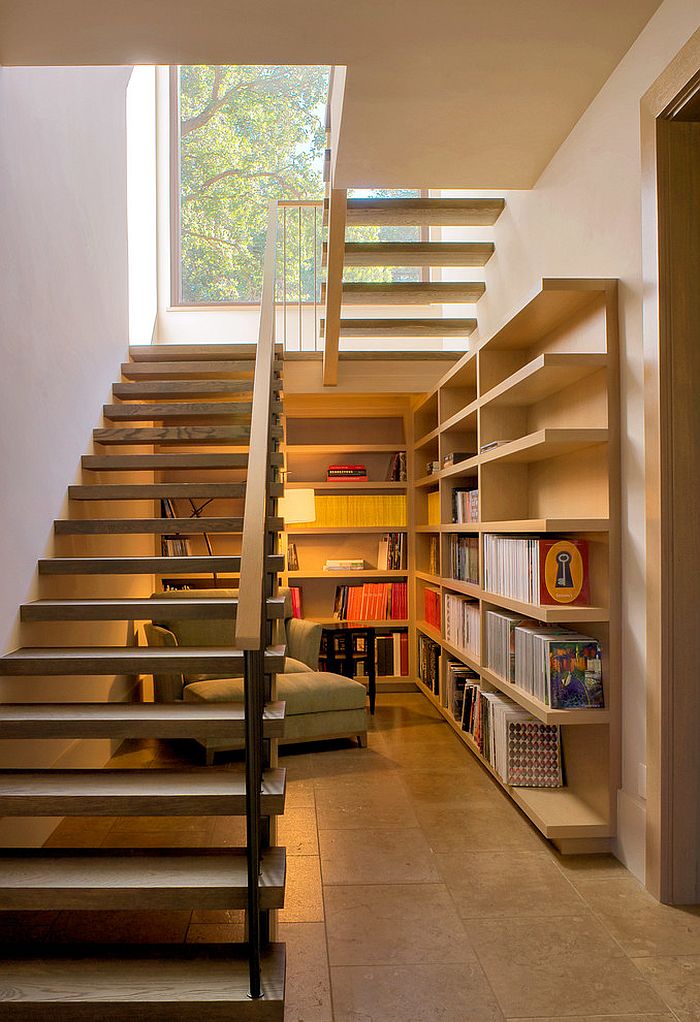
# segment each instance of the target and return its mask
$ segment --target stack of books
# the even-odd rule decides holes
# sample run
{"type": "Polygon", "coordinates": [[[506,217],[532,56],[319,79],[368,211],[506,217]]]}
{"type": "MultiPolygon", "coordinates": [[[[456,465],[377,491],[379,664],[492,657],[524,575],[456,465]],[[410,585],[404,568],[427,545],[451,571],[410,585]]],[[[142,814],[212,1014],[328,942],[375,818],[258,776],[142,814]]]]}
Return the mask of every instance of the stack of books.
{"type": "Polygon", "coordinates": [[[442,463],[443,468],[447,468],[452,467],[462,461],[467,460],[475,456],[475,452],[452,452],[443,456],[442,463]]]}
{"type": "Polygon", "coordinates": [[[341,495],[317,495],[315,499],[316,518],[314,523],[315,527],[343,528],[383,526],[393,528],[406,528],[407,520],[407,503],[405,494],[391,494],[383,495],[343,494],[341,495]]]}
{"type": "Polygon", "coordinates": [[[408,633],[404,631],[396,631],[386,634],[376,634],[375,639],[375,667],[377,676],[388,677],[408,676],[408,633]]]}
{"type": "Polygon", "coordinates": [[[327,559],[323,566],[323,571],[335,572],[361,571],[365,569],[365,563],[364,559],[358,558],[350,558],[346,559],[327,559]]]}
{"type": "Polygon", "coordinates": [[[454,489],[452,492],[452,522],[455,524],[466,524],[477,523],[479,520],[479,493],[478,489],[466,490],[468,489],[454,489]]]}
{"type": "Polygon", "coordinates": [[[327,471],[327,481],[341,481],[345,480],[352,481],[368,481],[367,469],[365,465],[340,464],[329,465],[327,471]]]}
{"type": "Polygon", "coordinates": [[[586,540],[574,540],[485,534],[484,539],[484,586],[487,591],[532,604],[556,604],[579,605],[589,603],[588,546],[586,540]]]}
{"type": "Polygon", "coordinates": [[[403,620],[408,616],[408,591],[406,582],[394,583],[366,583],[361,586],[342,585],[336,588],[333,616],[336,620],[354,621],[403,620]]]}
{"type": "Polygon", "coordinates": [[[434,695],[439,695],[439,685],[441,649],[439,645],[424,635],[418,634],[418,677],[434,695]]]}
{"type": "Polygon", "coordinates": [[[401,570],[406,568],[406,561],[407,537],[405,532],[391,532],[382,535],[379,542],[377,564],[377,569],[382,571],[391,570],[401,570]]]}
{"type": "MultiPolygon", "coordinates": [[[[189,539],[185,537],[161,535],[161,556],[189,556],[191,552],[189,539]]],[[[161,498],[161,517],[172,519],[177,517],[173,503],[170,498],[161,498]]]]}
{"type": "Polygon", "coordinates": [[[441,613],[440,590],[429,587],[425,587],[424,592],[424,607],[425,621],[439,631],[441,627],[441,613]]]}
{"type": "Polygon", "coordinates": [[[445,639],[454,646],[478,659],[480,652],[480,614],[478,602],[462,596],[446,593],[444,597],[445,639]]]}
{"type": "Polygon", "coordinates": [[[479,580],[479,556],[478,537],[449,535],[449,544],[450,571],[452,579],[478,584],[479,580]]]}
{"type": "Polygon", "coordinates": [[[455,721],[461,723],[462,719],[465,694],[465,687],[479,684],[479,676],[470,668],[457,661],[448,660],[446,664],[445,695],[445,703],[455,721]]]}
{"type": "Polygon", "coordinates": [[[407,477],[407,470],[406,451],[397,452],[391,456],[386,476],[386,481],[395,481],[399,482],[406,481],[407,477]]]}

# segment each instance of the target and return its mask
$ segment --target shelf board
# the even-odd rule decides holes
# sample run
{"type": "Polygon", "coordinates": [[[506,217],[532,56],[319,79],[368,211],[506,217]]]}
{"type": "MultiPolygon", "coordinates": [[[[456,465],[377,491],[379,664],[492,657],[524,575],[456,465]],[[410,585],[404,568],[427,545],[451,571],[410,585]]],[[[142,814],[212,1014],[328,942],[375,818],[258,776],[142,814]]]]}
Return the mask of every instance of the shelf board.
{"type": "Polygon", "coordinates": [[[531,695],[524,690],[502,678],[487,668],[481,667],[480,674],[487,682],[509,697],[544,723],[550,724],[583,725],[608,723],[610,719],[609,711],[605,708],[597,709],[553,709],[531,695]]]}
{"type": "Polygon", "coordinates": [[[479,523],[450,523],[441,525],[441,532],[448,533],[477,533],[480,531],[480,527],[479,523]]]}
{"type": "Polygon", "coordinates": [[[365,627],[386,628],[403,628],[408,627],[409,623],[408,619],[386,619],[364,620],[341,620],[331,617],[313,617],[305,618],[318,624],[327,625],[331,624],[352,626],[356,625],[365,627]]]}
{"type": "Polygon", "coordinates": [[[468,582],[451,578],[443,577],[440,582],[443,588],[465,595],[480,599],[482,591],[477,583],[468,582]]]}
{"type": "Polygon", "coordinates": [[[584,428],[571,429],[551,428],[542,429],[511,442],[502,445],[480,455],[479,460],[481,464],[496,462],[530,463],[570,454],[594,445],[607,443],[609,434],[607,428],[584,428]]]}
{"type": "Polygon", "coordinates": [[[575,518],[544,518],[540,519],[532,519],[486,522],[480,523],[480,532],[526,532],[604,532],[609,530],[610,523],[608,518],[579,519],[575,518]]]}
{"type": "Polygon", "coordinates": [[[480,459],[478,455],[461,461],[453,465],[442,469],[439,476],[444,479],[464,475],[468,475],[473,476],[479,464],[480,459]]]}
{"type": "Polygon", "coordinates": [[[393,453],[406,452],[407,448],[405,444],[327,444],[287,444],[285,449],[287,454],[302,455],[325,454],[375,453],[393,453]]]}
{"type": "Polygon", "coordinates": [[[536,605],[481,590],[480,599],[485,602],[504,608],[545,623],[564,623],[569,624],[591,622],[604,622],[609,620],[609,612],[608,608],[584,605],[536,605]]]}
{"type": "Polygon", "coordinates": [[[401,571],[395,570],[390,570],[384,571],[376,569],[364,569],[360,571],[292,571],[287,573],[288,579],[342,579],[357,578],[361,579],[366,578],[406,578],[408,575],[408,570],[401,571]]]}
{"type": "MultiPolygon", "coordinates": [[[[461,425],[467,419],[476,414],[480,401],[475,399],[463,408],[446,419],[441,423],[440,428],[441,433],[449,431],[461,425]]],[[[474,432],[476,432],[476,422],[475,424],[474,432]]]]}
{"type": "Polygon", "coordinates": [[[615,281],[610,279],[544,278],[532,296],[517,313],[492,335],[481,342],[479,349],[520,349],[533,346],[548,334],[593,304],[614,287],[615,281]]]}
{"type": "Polygon", "coordinates": [[[433,485],[438,486],[441,475],[440,471],[417,479],[414,483],[414,488],[424,488],[433,485]]]}
{"type": "Polygon", "coordinates": [[[442,527],[438,524],[426,524],[428,525],[416,526],[415,528],[415,532],[420,533],[440,533],[442,527]]]}
{"type": "Polygon", "coordinates": [[[292,525],[284,530],[289,535],[328,535],[339,534],[343,535],[348,534],[381,534],[393,532],[407,532],[407,527],[387,526],[351,526],[307,527],[292,525]]]}
{"type": "Polygon", "coordinates": [[[416,578],[418,578],[428,582],[434,585],[438,586],[442,585],[442,579],[438,576],[425,572],[416,570],[415,573],[416,578]]]}
{"type": "Polygon", "coordinates": [[[438,438],[441,428],[437,426],[414,442],[414,448],[417,450],[427,445],[438,438]]]}
{"type": "Polygon", "coordinates": [[[445,639],[440,639],[441,643],[444,650],[454,658],[459,660],[474,671],[479,672],[481,671],[480,661],[467,651],[453,645],[445,639]]]}
{"type": "Polygon", "coordinates": [[[582,380],[607,366],[607,355],[603,353],[563,353],[555,352],[541,354],[519,370],[483,395],[479,403],[481,407],[488,406],[495,407],[502,406],[519,407],[532,405],[551,396],[566,387],[582,380]]]}
{"type": "Polygon", "coordinates": [[[421,620],[416,622],[417,629],[437,643],[439,644],[443,644],[443,642],[440,631],[435,628],[427,622],[421,620]]]}
{"type": "Polygon", "coordinates": [[[334,482],[309,480],[303,481],[285,482],[285,489],[296,489],[301,488],[327,491],[332,490],[352,491],[359,490],[363,491],[374,490],[407,491],[408,482],[380,481],[361,481],[357,482],[345,481],[334,482]]]}
{"type": "Polygon", "coordinates": [[[462,730],[460,725],[452,716],[448,708],[442,706],[438,697],[433,694],[421,680],[417,679],[416,683],[419,689],[450,725],[458,736],[495,780],[510,796],[547,839],[608,837],[613,832],[608,821],[568,788],[516,788],[505,783],[481,754],[471,736],[462,730]]]}

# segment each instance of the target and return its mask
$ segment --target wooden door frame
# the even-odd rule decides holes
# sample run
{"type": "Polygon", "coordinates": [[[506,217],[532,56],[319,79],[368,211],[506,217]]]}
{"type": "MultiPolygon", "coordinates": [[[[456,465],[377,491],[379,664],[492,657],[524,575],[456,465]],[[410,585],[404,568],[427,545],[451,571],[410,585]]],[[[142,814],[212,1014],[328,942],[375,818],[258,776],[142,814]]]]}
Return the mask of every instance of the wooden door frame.
{"type": "Polygon", "coordinates": [[[673,534],[669,509],[674,494],[671,474],[672,432],[669,427],[672,405],[670,361],[668,264],[660,256],[667,227],[663,175],[659,175],[659,160],[664,154],[664,133],[658,121],[668,120],[698,74],[700,66],[700,33],[698,29],[641,100],[642,222],[645,454],[646,539],[647,764],[646,887],[663,902],[683,903],[697,900],[695,860],[700,851],[674,850],[674,838],[683,801],[698,800],[693,776],[688,776],[681,790],[674,790],[674,753],[689,741],[697,743],[697,720],[674,713],[672,619],[673,597],[673,534]]]}

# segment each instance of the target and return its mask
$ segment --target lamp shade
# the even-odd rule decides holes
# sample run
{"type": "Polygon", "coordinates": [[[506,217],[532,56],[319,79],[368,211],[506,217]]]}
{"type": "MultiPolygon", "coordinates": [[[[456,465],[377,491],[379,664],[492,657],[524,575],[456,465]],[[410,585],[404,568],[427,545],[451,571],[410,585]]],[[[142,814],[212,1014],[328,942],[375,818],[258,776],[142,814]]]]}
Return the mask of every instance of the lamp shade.
{"type": "Polygon", "coordinates": [[[315,498],[315,489],[297,488],[299,489],[286,489],[284,495],[278,503],[278,514],[284,518],[285,525],[291,524],[310,523],[316,521],[315,498]]]}

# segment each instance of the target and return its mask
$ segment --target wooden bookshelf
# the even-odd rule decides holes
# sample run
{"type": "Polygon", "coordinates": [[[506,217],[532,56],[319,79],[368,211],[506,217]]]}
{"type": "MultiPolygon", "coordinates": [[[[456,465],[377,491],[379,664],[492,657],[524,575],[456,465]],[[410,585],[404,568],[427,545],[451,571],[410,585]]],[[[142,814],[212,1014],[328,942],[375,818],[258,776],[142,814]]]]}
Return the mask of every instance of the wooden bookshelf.
{"type": "Polygon", "coordinates": [[[542,722],[561,725],[565,786],[558,789],[513,788],[496,778],[537,827],[564,852],[607,851],[615,834],[617,792],[620,780],[619,732],[620,728],[619,379],[616,281],[604,279],[545,279],[514,316],[480,341],[446,373],[432,390],[413,402],[412,476],[418,480],[411,492],[414,554],[412,605],[415,609],[412,643],[422,634],[441,646],[439,691],[436,695],[418,679],[418,686],[488,771],[497,776],[447,707],[447,659],[459,661],[479,674],[483,690],[502,692],[542,722]],[[486,611],[499,608],[587,633],[602,644],[605,708],[554,710],[487,668],[486,611]],[[589,545],[591,606],[542,606],[483,590],[483,542],[486,533],[549,535],[586,539],[589,545]],[[444,615],[445,592],[471,597],[479,606],[481,657],[448,643],[443,632],[423,621],[425,588],[438,590],[444,615]],[[480,584],[449,578],[449,534],[478,537],[480,584]],[[479,521],[465,525],[451,522],[453,489],[479,490],[479,521]],[[460,462],[426,476],[427,461],[440,461],[455,451],[466,455],[460,462]],[[429,566],[430,543],[437,538],[440,572],[429,566]],[[428,519],[430,494],[440,507],[440,522],[428,519]]]}
{"type": "MultiPolygon", "coordinates": [[[[410,400],[406,396],[384,395],[372,396],[337,393],[333,395],[287,395],[285,400],[286,440],[284,447],[287,489],[312,488],[319,499],[326,495],[352,494],[360,497],[406,495],[412,480],[387,480],[386,475],[392,455],[399,452],[406,455],[412,442],[410,400]],[[326,480],[328,465],[338,463],[362,464],[367,466],[368,481],[326,480]]],[[[336,586],[378,581],[409,581],[411,564],[410,521],[410,501],[406,498],[407,516],[403,524],[288,524],[284,538],[296,546],[299,564],[298,570],[284,573],[284,583],[302,588],[302,610],[305,617],[323,624],[331,624],[336,586]],[[407,562],[403,570],[381,570],[377,568],[378,547],[381,534],[403,531],[406,535],[407,562]],[[325,571],[323,565],[327,558],[363,558],[366,568],[360,571],[325,571]]],[[[409,639],[409,676],[377,677],[377,692],[415,690],[415,655],[409,639]]],[[[408,616],[399,620],[388,619],[354,622],[371,626],[381,632],[408,630],[413,623],[413,608],[410,602],[408,616]]]]}

